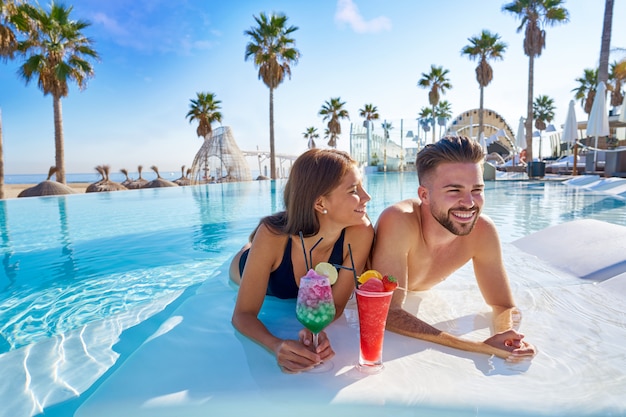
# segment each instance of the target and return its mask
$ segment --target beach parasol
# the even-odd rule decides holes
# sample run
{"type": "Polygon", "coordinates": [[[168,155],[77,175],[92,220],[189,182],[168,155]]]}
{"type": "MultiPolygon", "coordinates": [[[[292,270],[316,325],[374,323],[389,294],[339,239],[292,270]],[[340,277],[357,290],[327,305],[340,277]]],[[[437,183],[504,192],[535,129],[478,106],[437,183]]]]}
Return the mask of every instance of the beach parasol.
{"type": "Polygon", "coordinates": [[[95,168],[102,176],[101,180],[96,182],[89,185],[85,191],[86,193],[97,192],[108,192],[113,191],[128,190],[125,186],[119,183],[109,180],[110,169],[110,165],[102,165],[95,168]]]}
{"type": "Polygon", "coordinates": [[[86,188],[85,192],[88,193],[101,191],[99,190],[99,186],[105,179],[105,175],[104,171],[103,166],[99,165],[95,167],[95,170],[101,175],[101,179],[99,181],[92,183],[86,188]]]}
{"type": "Polygon", "coordinates": [[[68,186],[59,182],[50,180],[53,174],[57,172],[57,167],[51,167],[49,170],[48,176],[46,180],[32,187],[25,189],[18,194],[18,197],[31,197],[55,195],[76,194],[75,190],[68,186]]]}
{"type": "Polygon", "coordinates": [[[142,165],[138,165],[138,178],[131,183],[129,187],[128,185],[127,188],[132,189],[136,189],[143,188],[144,185],[148,183],[148,180],[142,178],[142,173],[143,167],[142,165]]]}
{"type": "Polygon", "coordinates": [[[138,189],[143,187],[148,181],[142,178],[142,171],[143,167],[139,164],[138,169],[139,178],[133,179],[129,177],[128,172],[125,168],[119,170],[124,174],[126,179],[121,184],[128,189],[138,189]]]}
{"type": "Polygon", "coordinates": [[[188,177],[191,173],[191,168],[187,169],[187,171],[185,171],[185,165],[182,165],[181,170],[181,177],[173,181],[175,183],[180,186],[186,186],[191,185],[191,179],[188,177]]]}
{"type": "MultiPolygon", "coordinates": [[[[527,145],[525,137],[525,119],[524,117],[520,117],[520,119],[517,132],[515,139],[515,145],[519,150],[521,156],[521,152],[526,150],[527,145]]],[[[521,158],[520,157],[519,162],[521,162],[521,158]]]]}
{"type": "Polygon", "coordinates": [[[594,154],[594,171],[597,170],[598,137],[608,136],[610,133],[609,129],[608,116],[606,105],[606,87],[604,82],[600,82],[596,89],[596,93],[587,125],[587,136],[591,137],[595,137],[594,154]]]}
{"type": "Polygon", "coordinates": [[[570,99],[568,111],[561,138],[564,142],[568,143],[574,152],[573,165],[573,169],[572,174],[577,176],[577,141],[578,135],[577,128],[577,124],[575,112],[575,101],[570,99]]]}
{"type": "Polygon", "coordinates": [[[157,178],[145,184],[142,188],[150,188],[171,187],[177,187],[178,185],[176,183],[163,178],[160,175],[157,167],[153,165],[151,168],[156,174],[157,178]]]}

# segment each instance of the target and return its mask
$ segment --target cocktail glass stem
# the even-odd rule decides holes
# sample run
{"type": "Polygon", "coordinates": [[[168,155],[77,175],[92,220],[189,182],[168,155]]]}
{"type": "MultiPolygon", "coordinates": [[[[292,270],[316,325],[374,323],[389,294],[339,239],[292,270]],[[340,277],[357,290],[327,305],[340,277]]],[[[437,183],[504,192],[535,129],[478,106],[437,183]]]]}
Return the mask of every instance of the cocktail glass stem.
{"type": "MultiPolygon", "coordinates": [[[[328,361],[322,361],[321,363],[317,365],[308,372],[317,373],[319,373],[326,372],[334,368],[332,362],[328,361]]],[[[318,339],[319,334],[311,332],[313,337],[312,339],[314,350],[317,350],[318,344],[319,346],[318,339]]]]}
{"type": "Polygon", "coordinates": [[[318,333],[312,333],[313,337],[313,346],[316,350],[318,346],[318,333]]]}

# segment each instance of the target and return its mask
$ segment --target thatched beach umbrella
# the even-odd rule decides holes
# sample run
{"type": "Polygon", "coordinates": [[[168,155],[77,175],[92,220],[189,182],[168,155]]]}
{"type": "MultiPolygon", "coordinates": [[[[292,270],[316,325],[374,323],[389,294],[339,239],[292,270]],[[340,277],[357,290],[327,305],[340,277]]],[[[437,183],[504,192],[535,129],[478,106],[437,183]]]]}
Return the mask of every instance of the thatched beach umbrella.
{"type": "Polygon", "coordinates": [[[129,177],[128,172],[125,168],[123,168],[119,170],[125,177],[125,179],[121,184],[127,188],[132,184],[134,180],[129,177]]]}
{"type": "Polygon", "coordinates": [[[18,195],[18,197],[33,197],[55,195],[76,194],[77,192],[69,186],[55,181],[51,181],[50,178],[57,172],[57,168],[52,166],[49,170],[48,176],[46,180],[34,186],[21,191],[18,195]]]}
{"type": "Polygon", "coordinates": [[[103,177],[100,181],[89,185],[86,190],[87,193],[92,192],[104,192],[125,190],[129,189],[122,184],[109,180],[110,166],[108,165],[104,165],[102,166],[97,166],[96,169],[103,177]]]}
{"type": "Polygon", "coordinates": [[[95,170],[101,175],[101,179],[98,181],[89,185],[86,189],[85,193],[94,192],[98,192],[100,184],[104,181],[105,177],[104,171],[103,167],[99,165],[95,167],[95,170]]]}
{"type": "Polygon", "coordinates": [[[179,185],[176,183],[163,178],[160,175],[157,167],[153,165],[151,168],[156,174],[157,178],[145,184],[142,188],[149,188],[170,187],[175,187],[179,185]]]}
{"type": "Polygon", "coordinates": [[[142,173],[143,167],[142,165],[138,165],[138,173],[139,177],[136,179],[131,181],[131,183],[127,185],[123,184],[129,189],[136,189],[143,188],[146,183],[147,185],[148,181],[147,179],[142,178],[142,173]]]}
{"type": "Polygon", "coordinates": [[[185,173],[185,166],[184,164],[181,168],[181,177],[173,181],[175,183],[180,186],[186,186],[191,185],[191,180],[189,177],[193,169],[189,168],[185,173]]]}

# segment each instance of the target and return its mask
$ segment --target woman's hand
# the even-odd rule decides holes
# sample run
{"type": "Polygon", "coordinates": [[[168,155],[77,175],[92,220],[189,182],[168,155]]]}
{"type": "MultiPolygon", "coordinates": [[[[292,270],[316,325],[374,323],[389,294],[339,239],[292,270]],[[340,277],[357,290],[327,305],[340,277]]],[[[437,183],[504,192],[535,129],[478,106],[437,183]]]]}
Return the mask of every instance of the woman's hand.
{"type": "Polygon", "coordinates": [[[327,336],[325,332],[320,332],[318,340],[319,346],[314,350],[312,333],[308,329],[304,329],[299,332],[299,340],[282,340],[275,350],[275,354],[277,359],[278,364],[282,371],[286,373],[297,373],[309,370],[325,360],[330,360],[335,354],[331,347],[327,336]]]}
{"type": "MultiPolygon", "coordinates": [[[[331,359],[335,354],[330,344],[330,342],[325,332],[321,331],[318,335],[318,345],[316,350],[315,348],[315,353],[319,354],[322,361],[326,361],[331,359]]],[[[313,336],[311,332],[307,329],[302,329],[299,333],[299,337],[301,342],[306,346],[313,351],[313,336]]]]}
{"type": "Polygon", "coordinates": [[[286,373],[297,373],[308,370],[320,363],[322,359],[321,356],[298,340],[282,340],[276,349],[275,352],[278,364],[282,371],[286,373]]]}

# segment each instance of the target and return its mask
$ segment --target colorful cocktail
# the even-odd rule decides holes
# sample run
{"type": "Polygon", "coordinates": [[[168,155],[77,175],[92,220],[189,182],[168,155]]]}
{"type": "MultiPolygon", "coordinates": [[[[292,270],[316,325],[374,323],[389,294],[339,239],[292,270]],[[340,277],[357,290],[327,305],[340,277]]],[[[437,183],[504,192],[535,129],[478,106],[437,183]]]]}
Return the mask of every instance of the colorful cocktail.
{"type": "Polygon", "coordinates": [[[382,356],[385,325],[393,291],[373,292],[357,289],[356,294],[358,310],[360,334],[360,348],[358,370],[368,373],[379,373],[383,368],[382,356]]]}
{"type": "MultiPolygon", "coordinates": [[[[313,343],[314,347],[318,347],[318,334],[334,320],[336,311],[329,280],[326,276],[317,274],[314,270],[309,270],[308,274],[301,278],[299,288],[296,306],[296,314],[298,321],[313,333],[313,343]]],[[[319,371],[327,370],[333,367],[326,362],[325,369],[319,368],[319,366],[313,369],[319,371]]]]}

